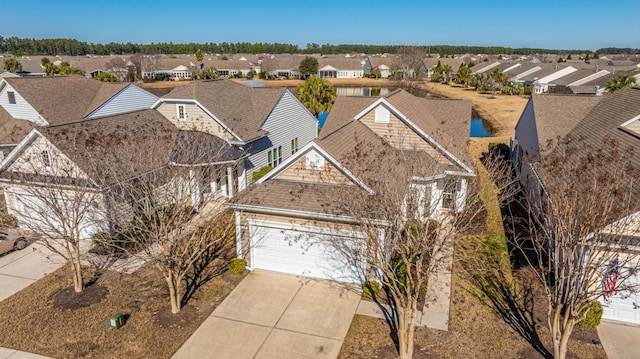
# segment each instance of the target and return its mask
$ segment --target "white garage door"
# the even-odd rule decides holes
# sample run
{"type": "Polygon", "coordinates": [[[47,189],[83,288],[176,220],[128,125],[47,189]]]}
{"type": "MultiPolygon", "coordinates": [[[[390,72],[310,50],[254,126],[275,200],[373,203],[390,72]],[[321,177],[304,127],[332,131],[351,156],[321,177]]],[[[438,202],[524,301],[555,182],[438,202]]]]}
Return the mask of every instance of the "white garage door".
{"type": "MultiPolygon", "coordinates": [[[[640,295],[627,292],[623,292],[615,294],[606,300],[601,300],[603,307],[603,319],[611,320],[636,324],[640,324],[640,295]]],[[[638,276],[632,276],[624,281],[629,281],[629,285],[635,285],[638,281],[638,276]]]]}
{"type": "Polygon", "coordinates": [[[347,241],[354,236],[360,236],[362,234],[336,231],[329,233],[324,229],[310,227],[294,226],[272,222],[265,222],[261,221],[250,223],[251,247],[251,261],[254,269],[261,269],[311,277],[351,283],[361,283],[364,275],[364,267],[363,262],[348,261],[343,254],[332,245],[328,243],[330,239],[334,240],[338,239],[347,241]]]}

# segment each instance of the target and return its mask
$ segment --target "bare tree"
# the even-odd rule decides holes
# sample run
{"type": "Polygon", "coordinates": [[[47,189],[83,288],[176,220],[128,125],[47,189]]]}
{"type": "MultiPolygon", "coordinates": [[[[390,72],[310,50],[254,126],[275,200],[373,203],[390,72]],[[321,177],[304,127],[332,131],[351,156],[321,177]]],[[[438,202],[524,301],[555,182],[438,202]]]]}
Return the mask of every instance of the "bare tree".
{"type": "MultiPolygon", "coordinates": [[[[224,212],[223,201],[216,199],[211,187],[221,179],[227,179],[227,167],[235,171],[235,164],[228,164],[239,156],[228,157],[234,150],[221,139],[194,131],[181,131],[176,138],[170,160],[166,166],[143,174],[131,180],[119,183],[111,188],[110,199],[111,203],[128,203],[122,211],[114,212],[111,221],[114,233],[105,239],[116,237],[124,240],[110,241],[109,245],[117,247],[154,264],[164,277],[168,288],[172,314],[178,313],[185,303],[185,294],[188,295],[189,277],[203,260],[208,262],[218,258],[229,245],[234,236],[235,224],[230,214],[224,212]]],[[[147,151],[162,151],[162,148],[152,148],[147,151]]]]}
{"type": "Polygon", "coordinates": [[[474,219],[481,209],[473,174],[462,170],[442,176],[440,163],[422,150],[400,150],[392,148],[381,143],[359,142],[352,151],[343,157],[343,165],[361,175],[371,187],[371,192],[356,190],[351,186],[333,188],[327,195],[335,210],[352,219],[353,225],[362,236],[330,238],[331,243],[349,263],[366,264],[367,272],[359,275],[380,283],[387,294],[392,311],[388,319],[397,338],[397,346],[400,358],[411,358],[413,354],[415,330],[421,309],[419,302],[424,299],[427,285],[435,285],[435,278],[440,274],[450,273],[454,239],[475,225],[474,219]],[[381,161],[385,163],[385,171],[373,170],[381,161]]]}
{"type": "Polygon", "coordinates": [[[405,87],[409,89],[414,87],[416,83],[422,79],[424,75],[421,69],[420,63],[421,59],[424,55],[424,49],[414,46],[400,46],[398,50],[399,59],[393,66],[394,75],[395,79],[402,81],[405,87]]]}
{"type": "Polygon", "coordinates": [[[18,225],[33,232],[44,246],[67,261],[71,270],[75,293],[84,291],[85,282],[82,274],[80,245],[81,241],[89,238],[103,223],[100,215],[103,202],[102,194],[97,186],[86,174],[55,148],[44,141],[38,132],[31,133],[35,145],[29,146],[18,158],[8,158],[8,162],[4,163],[0,176],[5,184],[4,188],[11,211],[18,219],[18,225]]]}
{"type": "Polygon", "coordinates": [[[541,156],[542,160],[531,168],[532,172],[528,195],[520,202],[525,213],[522,219],[513,213],[512,218],[514,237],[526,260],[542,286],[548,302],[548,324],[554,348],[553,353],[555,358],[565,358],[568,341],[575,326],[584,320],[592,302],[599,300],[606,300],[617,293],[627,295],[638,290],[636,282],[627,280],[638,273],[640,257],[637,247],[640,234],[638,178],[640,174],[628,159],[633,157],[633,149],[621,148],[615,140],[607,139],[596,149],[580,139],[568,138],[559,145],[541,156]]]}

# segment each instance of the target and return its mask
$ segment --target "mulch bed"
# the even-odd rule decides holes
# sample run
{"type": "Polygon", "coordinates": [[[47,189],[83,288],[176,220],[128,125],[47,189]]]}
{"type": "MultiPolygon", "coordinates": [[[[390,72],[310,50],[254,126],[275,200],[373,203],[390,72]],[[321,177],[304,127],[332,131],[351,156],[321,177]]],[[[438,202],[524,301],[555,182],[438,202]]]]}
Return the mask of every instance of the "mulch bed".
{"type": "MultiPolygon", "coordinates": [[[[147,263],[131,275],[108,271],[102,275],[80,295],[74,293],[67,265],[61,268],[0,303],[0,346],[57,358],[170,358],[188,338],[245,276],[217,275],[199,287],[178,314],[171,314],[166,283],[155,267],[147,263]],[[100,324],[116,313],[123,313],[127,323],[117,331],[100,324]]],[[[220,259],[212,264],[212,272],[219,273],[227,264],[226,259],[220,259]]],[[[94,272],[87,268],[84,278],[92,278],[94,272]]]]}

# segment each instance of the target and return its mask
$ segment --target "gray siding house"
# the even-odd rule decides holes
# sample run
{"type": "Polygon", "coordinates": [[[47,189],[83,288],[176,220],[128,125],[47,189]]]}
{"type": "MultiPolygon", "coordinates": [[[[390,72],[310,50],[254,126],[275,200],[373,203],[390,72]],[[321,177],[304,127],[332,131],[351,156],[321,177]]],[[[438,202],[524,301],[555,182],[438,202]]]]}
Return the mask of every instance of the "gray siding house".
{"type": "Polygon", "coordinates": [[[230,177],[230,197],[237,190],[242,190],[248,186],[253,172],[267,165],[276,167],[297,151],[317,137],[318,121],[302,104],[291,91],[285,88],[251,88],[230,80],[196,81],[190,85],[178,87],[160,99],[152,106],[181,129],[202,131],[220,137],[244,153],[246,158],[244,166],[230,177]]]}

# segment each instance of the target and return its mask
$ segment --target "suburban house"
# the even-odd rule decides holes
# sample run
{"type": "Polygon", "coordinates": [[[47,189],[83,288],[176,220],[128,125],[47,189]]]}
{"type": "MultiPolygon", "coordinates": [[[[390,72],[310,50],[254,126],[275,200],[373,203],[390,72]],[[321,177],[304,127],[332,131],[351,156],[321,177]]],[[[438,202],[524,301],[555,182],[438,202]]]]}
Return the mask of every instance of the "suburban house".
{"type": "MultiPolygon", "coordinates": [[[[237,257],[246,259],[250,269],[261,269],[360,284],[369,275],[366,262],[346,259],[327,242],[327,238],[360,238],[365,235],[360,231],[352,213],[345,207],[356,198],[370,204],[381,191],[417,191],[421,202],[419,219],[437,218],[451,211],[460,211],[464,208],[468,178],[475,175],[473,162],[468,154],[467,145],[471,107],[470,101],[427,98],[418,98],[402,90],[397,90],[383,97],[338,97],[319,138],[305,146],[243,193],[230,201],[229,206],[235,210],[237,257]],[[409,188],[399,184],[410,183],[409,188]]],[[[376,211],[366,208],[367,216],[376,211]]]]}
{"type": "MultiPolygon", "coordinates": [[[[605,140],[616,142],[621,152],[630,151],[640,148],[640,88],[630,88],[603,96],[535,95],[531,97],[516,127],[515,136],[511,143],[511,158],[515,168],[515,172],[523,186],[525,193],[534,198],[539,198],[544,191],[545,178],[554,174],[542,174],[536,170],[538,162],[542,161],[546,151],[551,151],[571,145],[572,141],[593,148],[601,148],[605,140]]],[[[600,298],[604,308],[603,318],[627,323],[640,324],[640,309],[637,305],[640,301],[640,293],[615,292],[608,298],[600,298]]],[[[615,235],[617,239],[631,244],[631,248],[636,248],[634,244],[640,242],[640,227],[636,224],[636,230],[613,234],[611,230],[624,221],[637,221],[640,215],[636,208],[626,208],[625,212],[621,214],[605,227],[596,231],[600,235],[615,235]]],[[[628,165],[636,169],[640,168],[640,158],[633,153],[626,157],[628,165]]],[[[628,283],[640,283],[640,274],[632,274],[628,283]]],[[[629,194],[633,198],[640,198],[640,190],[629,194]]],[[[567,152],[576,156],[582,153],[578,152],[567,152]]]]}
{"type": "MultiPolygon", "coordinates": [[[[42,127],[53,126],[86,120],[93,118],[148,108],[156,101],[158,97],[132,84],[122,83],[106,83],[89,79],[83,76],[58,76],[54,77],[0,78],[0,121],[3,126],[11,126],[22,135],[27,135],[29,125],[42,127]]],[[[13,135],[9,138],[3,139],[0,145],[6,148],[10,149],[17,144],[16,139],[20,139],[20,135],[13,135]]],[[[3,156],[8,153],[3,150],[3,156]]]]}
{"type": "Polygon", "coordinates": [[[180,129],[201,131],[220,137],[247,155],[244,167],[232,174],[234,179],[232,193],[242,190],[247,187],[254,171],[266,166],[277,167],[316,137],[318,129],[317,119],[305,108],[291,91],[285,88],[251,88],[230,80],[196,81],[186,86],[177,87],[168,94],[157,100],[153,107],[180,129]]]}
{"type": "Polygon", "coordinates": [[[399,62],[399,58],[393,54],[388,56],[373,56],[367,57],[363,66],[364,74],[368,75],[373,74],[377,74],[381,78],[387,78],[391,75],[391,71],[394,66],[399,62]]]}
{"type": "Polygon", "coordinates": [[[319,64],[318,75],[322,78],[362,78],[364,74],[364,67],[365,61],[361,59],[357,58],[333,57],[325,57],[318,59],[319,64]]]}
{"type": "Polygon", "coordinates": [[[8,213],[15,216],[20,227],[59,236],[70,228],[61,228],[70,219],[79,225],[78,231],[81,239],[90,239],[95,232],[109,231],[117,224],[133,215],[136,207],[148,201],[181,201],[197,208],[206,201],[231,195],[227,181],[238,166],[243,167],[244,154],[217,136],[196,131],[180,130],[156,110],[147,109],[62,125],[33,129],[0,164],[0,180],[2,184],[8,213]],[[157,191],[137,192],[136,185],[143,182],[153,183],[157,191]],[[171,197],[168,186],[179,187],[179,195],[171,197]]]}
{"type": "Polygon", "coordinates": [[[53,126],[68,123],[81,121],[91,118],[147,108],[157,100],[156,96],[132,84],[123,84],[105,83],[78,76],[41,78],[37,77],[23,78],[8,78],[0,80],[0,121],[6,130],[0,140],[0,144],[3,155],[7,154],[30,129],[37,126],[53,126]]]}
{"type": "Polygon", "coordinates": [[[451,67],[452,71],[449,75],[450,77],[454,78],[461,64],[465,63],[464,59],[452,58],[444,58],[430,57],[420,58],[419,63],[420,69],[423,74],[428,77],[432,77],[432,71],[440,62],[441,66],[448,65],[451,67]]]}

